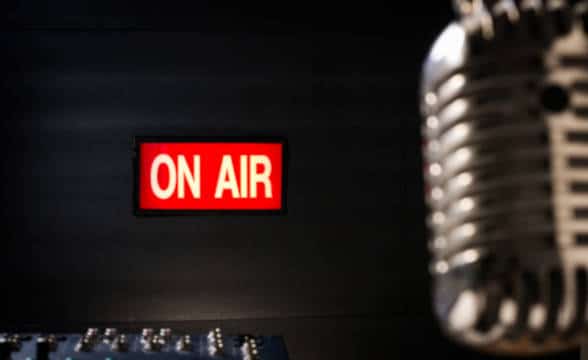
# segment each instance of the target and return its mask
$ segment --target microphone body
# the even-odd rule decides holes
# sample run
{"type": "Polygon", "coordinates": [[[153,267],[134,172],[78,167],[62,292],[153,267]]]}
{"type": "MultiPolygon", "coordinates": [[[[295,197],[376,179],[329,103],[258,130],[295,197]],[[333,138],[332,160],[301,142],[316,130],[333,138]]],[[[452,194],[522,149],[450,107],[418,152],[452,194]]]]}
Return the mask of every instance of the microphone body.
{"type": "Polygon", "coordinates": [[[445,29],[434,44],[424,64],[421,91],[422,130],[426,201],[431,211],[427,221],[430,230],[431,268],[435,311],[445,332],[458,341],[483,350],[512,354],[546,353],[578,345],[588,327],[587,297],[588,289],[588,0],[571,4],[564,1],[458,0],[454,5],[460,17],[445,29]]]}

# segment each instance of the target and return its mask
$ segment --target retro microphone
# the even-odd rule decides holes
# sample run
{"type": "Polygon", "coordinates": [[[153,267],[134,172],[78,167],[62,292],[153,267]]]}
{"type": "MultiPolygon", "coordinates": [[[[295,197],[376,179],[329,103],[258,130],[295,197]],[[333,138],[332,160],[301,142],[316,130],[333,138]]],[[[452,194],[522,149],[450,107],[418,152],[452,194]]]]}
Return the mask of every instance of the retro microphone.
{"type": "Polygon", "coordinates": [[[430,213],[427,221],[430,228],[431,270],[434,280],[434,308],[444,331],[459,341],[483,350],[513,354],[545,353],[578,345],[588,330],[588,85],[588,1],[540,0],[457,0],[453,3],[459,18],[446,28],[433,45],[423,67],[421,103],[426,192],[430,213]]]}

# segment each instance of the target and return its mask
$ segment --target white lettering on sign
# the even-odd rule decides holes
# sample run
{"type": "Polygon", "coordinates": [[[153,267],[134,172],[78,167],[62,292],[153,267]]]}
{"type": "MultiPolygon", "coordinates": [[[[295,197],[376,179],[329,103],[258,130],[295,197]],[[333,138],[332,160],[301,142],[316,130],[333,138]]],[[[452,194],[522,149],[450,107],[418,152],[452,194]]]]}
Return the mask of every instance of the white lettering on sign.
{"type": "Polygon", "coordinates": [[[250,198],[257,198],[257,184],[260,183],[264,185],[265,197],[268,198],[272,198],[272,187],[269,178],[272,169],[271,166],[271,162],[266,155],[250,155],[250,198]],[[257,173],[258,165],[262,165],[262,172],[257,173]]]}
{"type": "Polygon", "coordinates": [[[245,198],[247,198],[248,194],[248,163],[247,165],[248,156],[244,155],[240,155],[240,197],[245,198]]]}
{"type": "MultiPolygon", "coordinates": [[[[272,163],[267,155],[240,155],[238,173],[235,168],[232,155],[223,155],[217,179],[214,198],[222,199],[226,191],[230,191],[230,196],[235,199],[258,198],[258,185],[262,185],[263,189],[262,193],[265,198],[271,199],[273,195],[270,177],[272,170],[272,163]]],[[[150,183],[153,193],[158,199],[165,200],[171,198],[176,192],[179,199],[186,198],[186,187],[188,188],[192,198],[201,199],[201,160],[200,155],[193,155],[191,164],[189,164],[184,155],[178,155],[175,162],[169,154],[163,153],[156,156],[151,164],[150,175],[150,183]],[[159,171],[168,171],[168,182],[162,186],[159,181],[159,171]]]]}
{"type": "Polygon", "coordinates": [[[157,198],[162,199],[167,199],[171,197],[175,190],[176,178],[176,170],[175,165],[171,157],[167,154],[159,154],[154,160],[151,167],[150,175],[150,179],[151,187],[153,191],[157,198]],[[166,189],[162,189],[159,183],[158,175],[159,169],[161,165],[165,165],[167,167],[169,175],[169,180],[166,189]]]}
{"type": "Polygon", "coordinates": [[[222,198],[223,192],[226,190],[230,190],[233,198],[240,198],[240,196],[235,174],[235,172],[232,161],[232,157],[229,155],[223,155],[221,165],[218,177],[217,184],[214,197],[218,199],[222,198]]]}
{"type": "Polygon", "coordinates": [[[178,165],[176,174],[176,167],[172,157],[167,154],[158,154],[152,163],[150,173],[150,180],[151,188],[156,197],[163,200],[168,199],[174,194],[177,186],[178,190],[178,198],[185,198],[185,184],[187,183],[194,198],[200,198],[200,155],[193,155],[193,165],[191,171],[184,155],[178,155],[177,160],[178,165]],[[162,188],[158,178],[159,170],[162,165],[166,165],[169,176],[167,187],[164,189],[162,188]]]}
{"type": "Polygon", "coordinates": [[[257,198],[257,185],[261,183],[264,187],[264,196],[267,198],[272,198],[272,185],[269,178],[271,174],[271,160],[265,155],[241,155],[239,160],[240,168],[240,184],[238,184],[231,155],[224,155],[221,163],[214,197],[218,199],[222,198],[225,191],[230,190],[232,198],[257,198]],[[259,173],[257,169],[262,168],[259,173]]]}
{"type": "Polygon", "coordinates": [[[184,188],[186,182],[190,188],[193,198],[200,198],[200,155],[193,155],[193,161],[192,172],[190,172],[187,161],[183,155],[178,155],[178,197],[182,199],[185,197],[185,193],[184,188]]]}

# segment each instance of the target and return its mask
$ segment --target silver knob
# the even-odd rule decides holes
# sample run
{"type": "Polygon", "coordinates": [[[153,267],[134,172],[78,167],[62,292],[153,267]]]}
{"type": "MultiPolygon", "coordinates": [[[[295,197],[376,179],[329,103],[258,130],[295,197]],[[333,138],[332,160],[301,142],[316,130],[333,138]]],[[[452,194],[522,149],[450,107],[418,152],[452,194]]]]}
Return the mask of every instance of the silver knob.
{"type": "Polygon", "coordinates": [[[92,338],[87,336],[83,336],[76,345],[75,347],[75,351],[78,352],[88,352],[92,350],[94,345],[94,342],[92,338]]]}
{"type": "Polygon", "coordinates": [[[106,328],[104,332],[103,341],[105,343],[111,343],[116,337],[118,332],[116,328],[106,328]]]}
{"type": "Polygon", "coordinates": [[[141,334],[141,343],[148,342],[152,337],[154,333],[154,332],[153,328],[143,328],[141,334]]]}
{"type": "Polygon", "coordinates": [[[209,332],[207,338],[209,355],[213,356],[222,354],[224,351],[224,344],[223,339],[222,332],[220,328],[215,328],[209,332]]]}
{"type": "Polygon", "coordinates": [[[97,337],[99,333],[99,329],[97,328],[88,328],[86,331],[86,336],[89,337],[94,338],[92,337],[97,337]]]}
{"type": "Polygon", "coordinates": [[[259,350],[257,342],[255,338],[253,337],[246,336],[243,344],[241,347],[241,352],[243,356],[243,360],[259,360],[259,350]]]}
{"type": "Polygon", "coordinates": [[[143,345],[143,350],[149,352],[156,352],[161,350],[161,349],[166,343],[165,339],[164,339],[159,335],[153,335],[149,340],[144,342],[143,345]]]}
{"type": "Polygon", "coordinates": [[[126,335],[122,334],[118,335],[118,337],[117,335],[111,345],[112,351],[119,352],[124,352],[128,351],[129,344],[126,335]]]}
{"type": "Polygon", "coordinates": [[[192,341],[190,335],[183,335],[176,343],[176,350],[180,352],[189,352],[193,350],[193,346],[192,341]]]}
{"type": "Polygon", "coordinates": [[[159,332],[159,335],[167,342],[171,339],[172,331],[170,328],[161,328],[159,332]]]}

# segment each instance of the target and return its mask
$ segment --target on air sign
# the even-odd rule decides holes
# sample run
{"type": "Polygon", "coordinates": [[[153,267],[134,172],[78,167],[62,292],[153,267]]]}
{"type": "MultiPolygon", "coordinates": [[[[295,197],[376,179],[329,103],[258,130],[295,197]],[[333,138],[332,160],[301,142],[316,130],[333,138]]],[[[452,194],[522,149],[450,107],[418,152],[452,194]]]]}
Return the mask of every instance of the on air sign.
{"type": "Polygon", "coordinates": [[[281,140],[222,139],[208,140],[186,140],[182,138],[135,138],[135,213],[139,215],[175,213],[188,213],[206,211],[240,211],[283,212],[285,208],[284,160],[285,154],[285,142],[281,140]]]}

